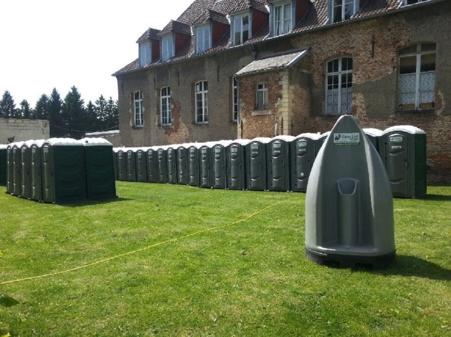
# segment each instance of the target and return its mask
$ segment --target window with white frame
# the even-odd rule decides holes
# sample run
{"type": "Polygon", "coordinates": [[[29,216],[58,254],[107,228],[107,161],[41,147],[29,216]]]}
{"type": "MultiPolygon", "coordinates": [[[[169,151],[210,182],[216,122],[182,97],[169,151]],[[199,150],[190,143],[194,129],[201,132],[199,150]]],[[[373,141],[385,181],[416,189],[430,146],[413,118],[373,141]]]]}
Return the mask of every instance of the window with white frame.
{"type": "Polygon", "coordinates": [[[348,114],[352,112],[352,87],[353,59],[349,57],[343,57],[332,60],[327,63],[326,74],[326,115],[337,115],[348,114]]]}
{"type": "Polygon", "coordinates": [[[142,67],[146,65],[151,62],[151,45],[150,41],[146,41],[139,44],[139,65],[142,67]]]}
{"type": "Polygon", "coordinates": [[[235,122],[237,122],[238,118],[238,83],[236,79],[234,78],[232,82],[232,120],[235,122]]]}
{"type": "Polygon", "coordinates": [[[357,12],[358,8],[358,0],[330,0],[332,5],[332,22],[335,23],[343,21],[348,20],[357,12]]]}
{"type": "Polygon", "coordinates": [[[199,124],[208,123],[208,81],[200,81],[195,84],[195,114],[196,112],[195,121],[199,124]]]}
{"type": "Polygon", "coordinates": [[[264,110],[268,108],[268,89],[266,83],[261,83],[257,85],[256,100],[256,109],[259,110],[264,110]]]}
{"type": "Polygon", "coordinates": [[[196,53],[201,53],[211,48],[211,31],[210,26],[208,23],[207,25],[203,25],[198,27],[196,27],[196,53]]]}
{"type": "Polygon", "coordinates": [[[160,91],[160,101],[161,121],[161,125],[171,125],[172,123],[172,119],[171,98],[171,92],[170,87],[163,87],[160,91]]]}
{"type": "Polygon", "coordinates": [[[291,2],[292,1],[281,4],[275,5],[274,4],[273,26],[274,36],[276,36],[288,33],[292,28],[292,7],[291,2]]]}
{"type": "Polygon", "coordinates": [[[234,41],[233,40],[234,45],[238,45],[242,44],[248,40],[250,36],[250,30],[249,32],[250,25],[249,20],[249,16],[246,12],[246,14],[239,15],[234,17],[233,22],[233,27],[234,33],[233,37],[234,41]]]}
{"type": "Polygon", "coordinates": [[[171,35],[166,36],[162,37],[161,41],[162,45],[162,61],[166,61],[173,57],[174,55],[174,43],[173,36],[171,35]]]}
{"type": "Polygon", "coordinates": [[[403,110],[410,110],[429,109],[434,108],[435,98],[435,84],[436,62],[436,47],[435,43],[420,43],[404,49],[400,51],[399,56],[400,70],[398,87],[399,93],[399,107],[403,110]]]}
{"type": "Polygon", "coordinates": [[[138,91],[134,93],[134,126],[138,127],[142,127],[143,125],[143,118],[142,99],[142,91],[138,91]]]}

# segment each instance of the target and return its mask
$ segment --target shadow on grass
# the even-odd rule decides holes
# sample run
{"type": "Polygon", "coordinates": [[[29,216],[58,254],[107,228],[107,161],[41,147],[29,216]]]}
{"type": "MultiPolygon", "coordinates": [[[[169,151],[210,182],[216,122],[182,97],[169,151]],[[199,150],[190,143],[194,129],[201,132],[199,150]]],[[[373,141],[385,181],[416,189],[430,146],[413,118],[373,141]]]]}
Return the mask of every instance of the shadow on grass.
{"type": "Polygon", "coordinates": [[[427,194],[423,199],[423,200],[432,201],[451,201],[451,195],[445,195],[431,194],[427,194]]]}
{"type": "Polygon", "coordinates": [[[5,294],[0,294],[0,306],[7,307],[11,307],[16,305],[20,303],[20,302],[9,296],[5,294]]]}
{"type": "Polygon", "coordinates": [[[417,257],[404,255],[397,255],[394,264],[387,269],[381,270],[368,270],[368,272],[381,274],[388,275],[394,275],[410,277],[414,276],[415,277],[428,278],[434,280],[440,280],[451,281],[451,270],[446,269],[436,264],[422,259],[417,257]]]}
{"type": "Polygon", "coordinates": [[[117,202],[121,202],[133,200],[134,199],[132,199],[117,197],[118,198],[102,199],[82,200],[76,202],[70,203],[64,203],[58,204],[59,206],[68,207],[80,207],[96,205],[108,204],[117,202]]]}

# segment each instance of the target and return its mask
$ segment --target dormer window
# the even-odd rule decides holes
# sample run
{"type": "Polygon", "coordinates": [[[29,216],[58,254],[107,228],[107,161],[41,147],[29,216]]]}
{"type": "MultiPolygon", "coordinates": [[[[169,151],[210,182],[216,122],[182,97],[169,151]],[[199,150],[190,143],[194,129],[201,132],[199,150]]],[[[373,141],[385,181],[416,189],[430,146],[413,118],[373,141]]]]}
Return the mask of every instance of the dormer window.
{"type": "Polygon", "coordinates": [[[336,23],[348,20],[357,12],[358,8],[358,4],[359,0],[330,0],[332,8],[331,15],[331,22],[336,23]]]}
{"type": "Polygon", "coordinates": [[[250,20],[249,15],[250,14],[246,13],[244,14],[238,15],[234,17],[233,22],[233,43],[234,45],[238,45],[242,44],[248,40],[250,36],[250,20]]]}
{"type": "Polygon", "coordinates": [[[292,1],[278,4],[274,4],[273,11],[273,28],[274,36],[277,36],[288,33],[292,28],[292,4],[291,2],[292,1]]]}
{"type": "Polygon", "coordinates": [[[211,48],[211,31],[210,24],[205,24],[207,25],[203,25],[196,27],[196,36],[195,34],[196,42],[196,53],[202,53],[211,48]]]}
{"type": "Polygon", "coordinates": [[[174,41],[172,33],[171,35],[169,35],[162,37],[161,44],[162,42],[162,61],[166,61],[173,57],[174,57],[174,41]]]}
{"type": "Polygon", "coordinates": [[[147,41],[139,43],[139,65],[142,67],[150,63],[151,61],[151,43],[150,41],[147,41]]]}

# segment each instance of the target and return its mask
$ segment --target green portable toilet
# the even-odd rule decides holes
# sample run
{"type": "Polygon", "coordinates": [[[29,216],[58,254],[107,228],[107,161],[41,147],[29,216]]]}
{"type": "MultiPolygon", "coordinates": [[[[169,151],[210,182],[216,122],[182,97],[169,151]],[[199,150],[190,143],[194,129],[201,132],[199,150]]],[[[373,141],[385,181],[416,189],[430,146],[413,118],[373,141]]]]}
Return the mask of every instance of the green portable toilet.
{"type": "Polygon", "coordinates": [[[168,183],[168,179],[167,158],[167,146],[160,146],[157,151],[158,159],[158,174],[159,176],[158,183],[168,183]]]}
{"type": "Polygon", "coordinates": [[[227,165],[228,169],[227,176],[227,185],[229,189],[234,190],[245,190],[247,185],[246,184],[246,162],[245,158],[246,150],[246,145],[251,141],[246,139],[238,139],[231,142],[226,148],[227,152],[227,165]]]}
{"type": "Polygon", "coordinates": [[[219,141],[213,146],[211,155],[212,157],[212,187],[216,189],[228,189],[228,178],[227,155],[227,147],[232,141],[219,141]]]}
{"type": "Polygon", "coordinates": [[[156,149],[151,147],[145,149],[147,165],[147,182],[152,183],[157,183],[159,179],[158,170],[158,154],[156,149]]]}
{"type": "Polygon", "coordinates": [[[192,144],[188,149],[188,184],[191,186],[199,187],[200,186],[200,182],[199,155],[199,148],[200,144],[192,144]]]}
{"type": "Polygon", "coordinates": [[[7,145],[1,145],[0,143],[0,185],[6,185],[7,179],[7,145]]]}
{"type": "Polygon", "coordinates": [[[252,140],[246,147],[246,155],[247,185],[247,189],[255,191],[263,191],[267,189],[267,145],[271,140],[271,138],[259,137],[252,140]]]}
{"type": "Polygon", "coordinates": [[[304,133],[296,136],[291,145],[291,191],[296,192],[306,192],[308,181],[310,174],[317,152],[317,141],[320,135],[313,133],[304,133]]]}
{"type": "Polygon", "coordinates": [[[84,143],[85,156],[87,199],[105,199],[117,197],[116,192],[114,169],[113,147],[111,143],[102,138],[85,138],[80,141],[84,143]]]}
{"type": "Polygon", "coordinates": [[[369,141],[353,116],[345,115],[339,118],[317,156],[311,172],[305,199],[305,250],[307,259],[320,264],[333,263],[344,268],[351,268],[369,264],[375,269],[388,267],[394,260],[396,255],[394,228],[393,201],[391,194],[389,181],[381,160],[374,147],[370,145],[369,141]]]}
{"type": "Polygon", "coordinates": [[[379,140],[383,133],[383,131],[375,128],[363,128],[363,130],[365,134],[368,138],[370,142],[375,148],[378,152],[379,150],[379,140]]]}
{"type": "Polygon", "coordinates": [[[177,174],[178,176],[177,167],[177,156],[176,147],[178,146],[172,145],[167,148],[167,161],[168,179],[168,183],[173,184],[177,184],[177,174]]]}
{"type": "Polygon", "coordinates": [[[127,181],[128,177],[127,176],[127,149],[125,148],[120,148],[116,150],[117,164],[117,179],[120,181],[127,181]]]}
{"type": "Polygon", "coordinates": [[[81,141],[69,138],[51,138],[44,142],[42,146],[43,184],[43,201],[51,203],[66,203],[86,199],[87,195],[86,186],[85,153],[84,146],[81,141]]]}
{"type": "Polygon", "coordinates": [[[200,175],[199,187],[206,188],[212,188],[212,164],[211,147],[214,145],[210,142],[203,144],[199,149],[199,177],[200,175]]]}
{"type": "Polygon", "coordinates": [[[6,187],[6,193],[11,194],[13,194],[14,188],[14,174],[13,155],[13,151],[12,149],[14,145],[14,143],[7,145],[7,167],[6,176],[7,180],[6,187]]]}
{"type": "Polygon", "coordinates": [[[392,191],[394,197],[421,198],[427,194],[427,146],[426,133],[422,130],[416,127],[407,125],[394,126],[387,129],[383,132],[379,146],[379,152],[388,174],[392,191]]]}
{"type": "Polygon", "coordinates": [[[147,163],[145,150],[141,148],[137,148],[139,149],[135,149],[136,170],[136,181],[139,182],[147,182],[147,163]]]}
{"type": "Polygon", "coordinates": [[[27,199],[31,199],[31,146],[34,141],[25,141],[20,148],[21,170],[21,190],[20,197],[27,199]]]}
{"type": "Polygon", "coordinates": [[[281,135],[273,138],[267,145],[267,189],[270,191],[290,191],[290,156],[290,148],[295,137],[287,135],[281,135]]]}
{"type": "Polygon", "coordinates": [[[188,183],[189,178],[188,171],[188,149],[190,145],[191,144],[182,144],[178,146],[176,150],[177,154],[177,180],[178,184],[185,185],[189,184],[188,183]]]}
{"type": "Polygon", "coordinates": [[[117,154],[118,148],[113,148],[113,153],[112,151],[113,157],[114,174],[115,180],[118,180],[118,176],[117,159],[117,154]]]}
{"type": "Polygon", "coordinates": [[[132,182],[136,182],[137,180],[136,161],[136,157],[135,148],[127,148],[126,151],[126,160],[127,180],[125,181],[132,182]]]}
{"type": "Polygon", "coordinates": [[[12,152],[13,174],[13,188],[12,195],[19,196],[21,195],[22,189],[22,176],[21,153],[21,148],[24,142],[15,142],[12,148],[12,152]]]}
{"type": "Polygon", "coordinates": [[[42,169],[43,169],[42,164],[42,147],[45,141],[46,140],[38,140],[32,142],[30,147],[31,149],[31,199],[37,201],[43,201],[43,181],[42,183],[43,178],[42,169]]]}

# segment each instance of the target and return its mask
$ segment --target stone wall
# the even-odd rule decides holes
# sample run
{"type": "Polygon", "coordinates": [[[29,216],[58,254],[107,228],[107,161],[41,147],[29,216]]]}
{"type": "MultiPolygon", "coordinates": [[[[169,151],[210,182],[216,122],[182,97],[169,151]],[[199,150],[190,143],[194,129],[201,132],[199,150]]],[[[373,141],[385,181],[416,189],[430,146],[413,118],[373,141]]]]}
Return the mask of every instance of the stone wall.
{"type": "Polygon", "coordinates": [[[8,119],[0,118],[0,144],[7,144],[13,142],[30,140],[41,139],[45,139],[49,138],[50,134],[50,128],[48,120],[26,119],[8,119]]]}

